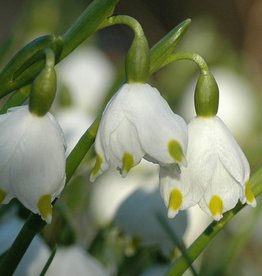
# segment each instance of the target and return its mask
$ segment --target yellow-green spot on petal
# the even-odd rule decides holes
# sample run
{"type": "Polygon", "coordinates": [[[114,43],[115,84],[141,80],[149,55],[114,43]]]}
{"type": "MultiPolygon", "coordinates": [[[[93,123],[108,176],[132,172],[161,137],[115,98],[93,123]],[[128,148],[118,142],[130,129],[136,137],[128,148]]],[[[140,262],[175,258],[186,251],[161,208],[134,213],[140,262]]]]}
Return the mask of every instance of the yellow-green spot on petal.
{"type": "Polygon", "coordinates": [[[94,167],[92,171],[92,176],[95,177],[99,174],[103,160],[101,156],[99,155],[97,155],[96,158],[96,162],[94,167]]]}
{"type": "Polygon", "coordinates": [[[223,208],[223,204],[222,199],[217,195],[213,195],[209,203],[209,208],[213,217],[217,220],[219,220],[222,216],[223,208]]]}
{"type": "Polygon", "coordinates": [[[41,196],[37,204],[37,206],[39,210],[41,216],[47,223],[51,223],[52,215],[51,195],[49,194],[41,196]]]}
{"type": "Polygon", "coordinates": [[[183,198],[183,196],[180,190],[176,188],[172,190],[169,197],[169,203],[168,207],[174,211],[178,211],[180,208],[182,204],[183,198]]]}
{"type": "Polygon", "coordinates": [[[122,175],[125,176],[130,170],[134,165],[135,164],[134,161],[133,155],[129,153],[124,153],[122,159],[122,175]]]}
{"type": "Polygon", "coordinates": [[[4,200],[6,196],[6,192],[4,192],[1,188],[0,190],[0,202],[1,204],[4,200]]]}
{"type": "Polygon", "coordinates": [[[255,197],[251,189],[250,184],[248,181],[245,186],[245,196],[247,200],[247,204],[248,203],[254,207],[256,206],[256,202],[255,197]]]}
{"type": "Polygon", "coordinates": [[[172,141],[169,141],[168,145],[168,149],[169,153],[176,161],[181,162],[182,162],[183,158],[183,151],[181,146],[180,143],[175,140],[170,140],[172,141]]]}

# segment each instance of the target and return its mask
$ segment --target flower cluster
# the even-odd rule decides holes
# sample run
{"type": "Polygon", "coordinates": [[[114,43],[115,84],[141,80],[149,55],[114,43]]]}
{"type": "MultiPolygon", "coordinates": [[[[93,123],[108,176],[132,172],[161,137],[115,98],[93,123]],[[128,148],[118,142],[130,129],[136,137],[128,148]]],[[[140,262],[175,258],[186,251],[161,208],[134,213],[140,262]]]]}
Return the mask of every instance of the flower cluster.
{"type": "Polygon", "coordinates": [[[254,207],[257,203],[248,183],[250,172],[249,164],[244,154],[229,130],[220,118],[216,116],[218,105],[218,87],[211,73],[205,72],[199,79],[195,93],[195,104],[197,115],[187,126],[184,120],[172,111],[167,103],[156,89],[147,84],[139,83],[124,84],[108,104],[104,112],[98,131],[95,143],[96,156],[96,163],[91,175],[92,182],[100,174],[107,170],[110,163],[119,170],[122,176],[126,176],[130,169],[137,164],[144,158],[160,165],[160,191],[168,210],[168,215],[171,219],[181,210],[188,208],[198,203],[202,210],[218,221],[222,218],[223,213],[233,208],[239,200],[254,207]]]}

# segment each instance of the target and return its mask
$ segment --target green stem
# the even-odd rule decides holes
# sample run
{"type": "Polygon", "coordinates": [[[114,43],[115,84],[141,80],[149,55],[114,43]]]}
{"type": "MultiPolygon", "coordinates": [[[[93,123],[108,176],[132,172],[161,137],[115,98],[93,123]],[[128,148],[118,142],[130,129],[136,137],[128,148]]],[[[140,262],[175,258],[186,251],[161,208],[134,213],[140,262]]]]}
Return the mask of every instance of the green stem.
{"type": "Polygon", "coordinates": [[[176,53],[178,54],[173,54],[168,57],[162,65],[162,67],[161,68],[176,61],[183,60],[189,60],[195,62],[203,75],[209,72],[209,69],[207,64],[203,58],[198,54],[194,53],[176,53]]]}
{"type": "Polygon", "coordinates": [[[123,24],[128,26],[132,29],[134,33],[134,37],[130,48],[127,54],[125,63],[126,67],[126,78],[128,83],[138,82],[143,83],[147,81],[149,74],[150,64],[149,49],[147,40],[145,36],[142,28],[139,22],[135,19],[129,16],[123,15],[113,16],[107,19],[101,24],[99,28],[103,28],[118,24],[123,24]]]}
{"type": "Polygon", "coordinates": [[[123,24],[128,26],[133,30],[135,35],[142,37],[144,36],[144,33],[142,28],[139,22],[135,19],[129,16],[123,15],[119,15],[117,16],[112,16],[104,20],[104,22],[100,25],[98,29],[102,29],[107,27],[119,24],[123,24]]]}
{"type": "MultiPolygon", "coordinates": [[[[225,226],[240,210],[246,206],[239,203],[235,208],[228,212],[224,214],[223,218],[219,222],[213,221],[206,229],[195,241],[187,250],[187,255],[192,262],[200,255],[210,242],[225,226]]],[[[188,259],[182,256],[172,265],[168,274],[170,276],[178,276],[183,274],[188,268],[188,259]]],[[[252,177],[249,182],[252,188],[254,195],[257,196],[262,193],[262,168],[256,172],[252,177]]]]}

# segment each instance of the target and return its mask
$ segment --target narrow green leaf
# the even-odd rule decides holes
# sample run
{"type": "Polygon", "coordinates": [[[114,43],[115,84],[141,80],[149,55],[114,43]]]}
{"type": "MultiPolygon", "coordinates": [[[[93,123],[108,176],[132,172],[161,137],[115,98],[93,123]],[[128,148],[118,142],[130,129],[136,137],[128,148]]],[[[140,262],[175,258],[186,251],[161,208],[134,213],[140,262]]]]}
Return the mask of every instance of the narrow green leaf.
{"type": "Polygon", "coordinates": [[[2,114],[6,113],[9,108],[19,106],[23,104],[29,96],[31,84],[27,86],[23,87],[13,93],[1,108],[0,110],[0,114],[2,114]]]}
{"type": "Polygon", "coordinates": [[[61,38],[53,35],[47,35],[38,38],[34,40],[21,49],[9,62],[0,73],[0,84],[1,82],[0,91],[0,98],[4,96],[12,91],[30,83],[39,72],[42,68],[44,64],[44,48],[50,48],[54,50],[57,56],[59,56],[61,50],[62,44],[61,38]]]}
{"type": "Polygon", "coordinates": [[[172,30],[156,44],[151,48],[150,53],[150,58],[151,62],[150,69],[150,75],[158,70],[159,70],[168,58],[170,54],[173,54],[178,44],[181,40],[188,28],[192,20],[188,19],[181,23],[172,30]]]}

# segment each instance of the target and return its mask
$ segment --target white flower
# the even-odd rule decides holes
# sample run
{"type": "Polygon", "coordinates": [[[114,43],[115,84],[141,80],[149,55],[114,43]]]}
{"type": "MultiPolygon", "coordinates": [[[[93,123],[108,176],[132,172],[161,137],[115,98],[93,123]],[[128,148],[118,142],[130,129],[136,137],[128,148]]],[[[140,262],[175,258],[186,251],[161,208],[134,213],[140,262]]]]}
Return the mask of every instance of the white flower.
{"type": "Polygon", "coordinates": [[[107,169],[110,163],[120,170],[122,176],[125,176],[131,168],[140,162],[143,157],[147,160],[161,164],[185,163],[184,155],[187,145],[187,128],[186,124],[182,118],[172,112],[166,101],[162,98],[158,90],[147,84],[136,83],[124,84],[111,100],[104,111],[98,131],[95,143],[95,148],[97,155],[97,161],[94,169],[91,175],[91,180],[93,180],[100,174],[107,169]]]}
{"type": "Polygon", "coordinates": [[[52,115],[48,112],[44,117],[39,117],[30,113],[27,106],[26,106],[11,109],[8,113],[0,116],[0,178],[0,202],[7,203],[13,198],[17,198],[23,205],[34,213],[39,213],[46,222],[50,223],[52,215],[52,208],[51,204],[52,200],[58,197],[64,186],[65,182],[65,151],[63,135],[59,126],[52,115]]]}
{"type": "Polygon", "coordinates": [[[187,168],[181,168],[181,174],[175,172],[168,168],[162,168],[160,172],[161,193],[166,205],[169,209],[169,216],[174,217],[179,210],[187,208],[198,203],[202,210],[213,216],[215,220],[221,219],[223,213],[235,207],[239,199],[244,203],[246,202],[255,207],[256,202],[248,183],[250,172],[249,164],[244,154],[226,126],[218,116],[210,117],[196,117],[188,124],[188,139],[189,143],[186,157],[188,162],[187,168]]]}

